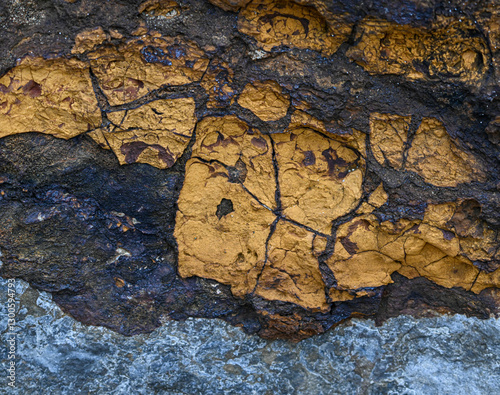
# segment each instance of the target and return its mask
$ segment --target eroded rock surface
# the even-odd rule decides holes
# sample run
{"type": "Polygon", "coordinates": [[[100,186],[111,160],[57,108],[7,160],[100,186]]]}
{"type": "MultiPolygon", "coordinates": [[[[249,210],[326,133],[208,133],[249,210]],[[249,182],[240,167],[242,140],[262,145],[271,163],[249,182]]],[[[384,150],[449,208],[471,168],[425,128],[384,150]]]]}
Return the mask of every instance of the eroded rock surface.
{"type": "MultiPolygon", "coordinates": [[[[125,334],[149,332],[166,320],[190,317],[218,317],[265,337],[283,337],[297,340],[323,332],[349,316],[370,316],[378,322],[401,313],[423,316],[435,311],[486,317],[499,311],[500,214],[498,63],[496,13],[493,5],[420,5],[410,12],[374,5],[368,10],[348,2],[300,1],[147,1],[130,8],[113,2],[109,14],[133,15],[124,23],[106,18],[80,29],[65,30],[72,38],[55,54],[8,33],[3,40],[19,40],[11,54],[23,59],[9,65],[0,79],[0,245],[2,276],[23,278],[37,288],[54,293],[54,300],[66,311],[85,323],[103,325],[125,334]]],[[[93,1],[63,4],[69,16],[93,9],[93,1]]]]}

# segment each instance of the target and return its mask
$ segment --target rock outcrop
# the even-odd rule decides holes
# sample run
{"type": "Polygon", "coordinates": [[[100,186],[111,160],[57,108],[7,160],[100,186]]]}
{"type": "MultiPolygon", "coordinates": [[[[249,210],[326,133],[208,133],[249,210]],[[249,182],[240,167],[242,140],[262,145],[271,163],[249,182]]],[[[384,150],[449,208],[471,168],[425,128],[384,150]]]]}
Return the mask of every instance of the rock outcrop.
{"type": "Polygon", "coordinates": [[[275,0],[148,1],[131,6],[113,1],[105,11],[96,0],[79,0],[58,5],[69,18],[58,22],[68,42],[50,36],[39,46],[32,31],[49,31],[50,6],[20,34],[17,18],[9,19],[7,33],[0,43],[7,53],[0,84],[0,275],[25,279],[36,288],[51,292],[61,308],[86,324],[103,325],[126,335],[151,331],[165,320],[192,317],[221,318],[263,337],[301,339],[319,333],[352,316],[368,316],[379,322],[402,313],[420,316],[442,313],[461,313],[485,318],[500,311],[500,97],[499,9],[494,1],[475,4],[440,2],[431,3],[386,1],[367,10],[355,2],[312,0],[283,1],[275,0]],[[84,25],[77,17],[87,11],[84,25]],[[95,15],[106,14],[97,24],[95,15]]]}

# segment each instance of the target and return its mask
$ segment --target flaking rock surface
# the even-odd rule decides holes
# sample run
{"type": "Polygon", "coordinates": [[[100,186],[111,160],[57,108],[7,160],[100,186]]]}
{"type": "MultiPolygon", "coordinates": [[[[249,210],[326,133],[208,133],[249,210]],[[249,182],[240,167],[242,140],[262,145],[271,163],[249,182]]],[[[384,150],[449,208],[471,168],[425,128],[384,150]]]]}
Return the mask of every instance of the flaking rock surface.
{"type": "Polygon", "coordinates": [[[127,335],[152,331],[163,322],[191,317],[220,318],[262,337],[300,339],[321,333],[351,316],[367,316],[379,322],[402,313],[423,316],[439,313],[460,313],[483,318],[498,313],[500,304],[500,112],[498,3],[406,2],[404,6],[390,0],[368,6],[360,2],[309,0],[246,0],[110,2],[105,10],[97,0],[57,1],[59,20],[54,20],[52,5],[28,3],[24,12],[39,18],[18,18],[16,5],[7,6],[6,31],[0,42],[5,52],[0,80],[0,230],[1,276],[22,278],[40,290],[51,292],[62,309],[84,323],[105,326],[127,335]]]}

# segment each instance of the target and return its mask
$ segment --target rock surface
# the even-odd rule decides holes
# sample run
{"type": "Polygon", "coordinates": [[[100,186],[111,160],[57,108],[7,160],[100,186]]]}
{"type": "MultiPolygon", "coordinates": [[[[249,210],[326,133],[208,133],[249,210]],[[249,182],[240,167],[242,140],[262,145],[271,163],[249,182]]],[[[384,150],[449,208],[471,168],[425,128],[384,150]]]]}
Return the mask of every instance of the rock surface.
{"type": "Polygon", "coordinates": [[[500,313],[500,205],[498,8],[493,1],[470,4],[439,1],[432,3],[387,1],[367,6],[362,2],[250,0],[111,2],[105,10],[97,0],[56,1],[41,4],[7,5],[6,32],[0,43],[7,53],[0,80],[0,227],[1,276],[22,278],[38,289],[52,293],[62,309],[86,324],[102,325],[126,335],[150,332],[166,321],[190,317],[221,318],[261,337],[300,340],[326,331],[351,316],[368,316],[380,323],[399,314],[459,313],[484,318],[500,313]],[[65,40],[49,32],[58,27],[65,40]],[[47,37],[42,44],[34,32],[47,37]]]}

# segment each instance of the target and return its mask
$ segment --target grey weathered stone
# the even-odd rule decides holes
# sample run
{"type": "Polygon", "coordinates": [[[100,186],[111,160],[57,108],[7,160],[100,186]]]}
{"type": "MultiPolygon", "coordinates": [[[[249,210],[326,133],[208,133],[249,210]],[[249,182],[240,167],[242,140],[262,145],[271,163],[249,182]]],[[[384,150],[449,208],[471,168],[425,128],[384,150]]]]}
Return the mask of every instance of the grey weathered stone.
{"type": "MultiPolygon", "coordinates": [[[[325,334],[295,344],[287,341],[268,341],[244,334],[241,330],[219,320],[189,319],[184,322],[168,322],[151,334],[126,337],[101,327],[85,326],[66,315],[52,302],[50,294],[36,291],[22,281],[15,280],[20,303],[17,314],[18,344],[17,394],[249,394],[495,394],[500,386],[500,319],[480,320],[457,315],[420,319],[403,316],[390,320],[378,328],[371,321],[354,319],[325,334]]],[[[5,367],[6,349],[5,341],[7,280],[0,280],[0,309],[3,346],[1,355],[5,367]]],[[[1,388],[5,390],[7,381],[4,372],[1,388]]]]}

